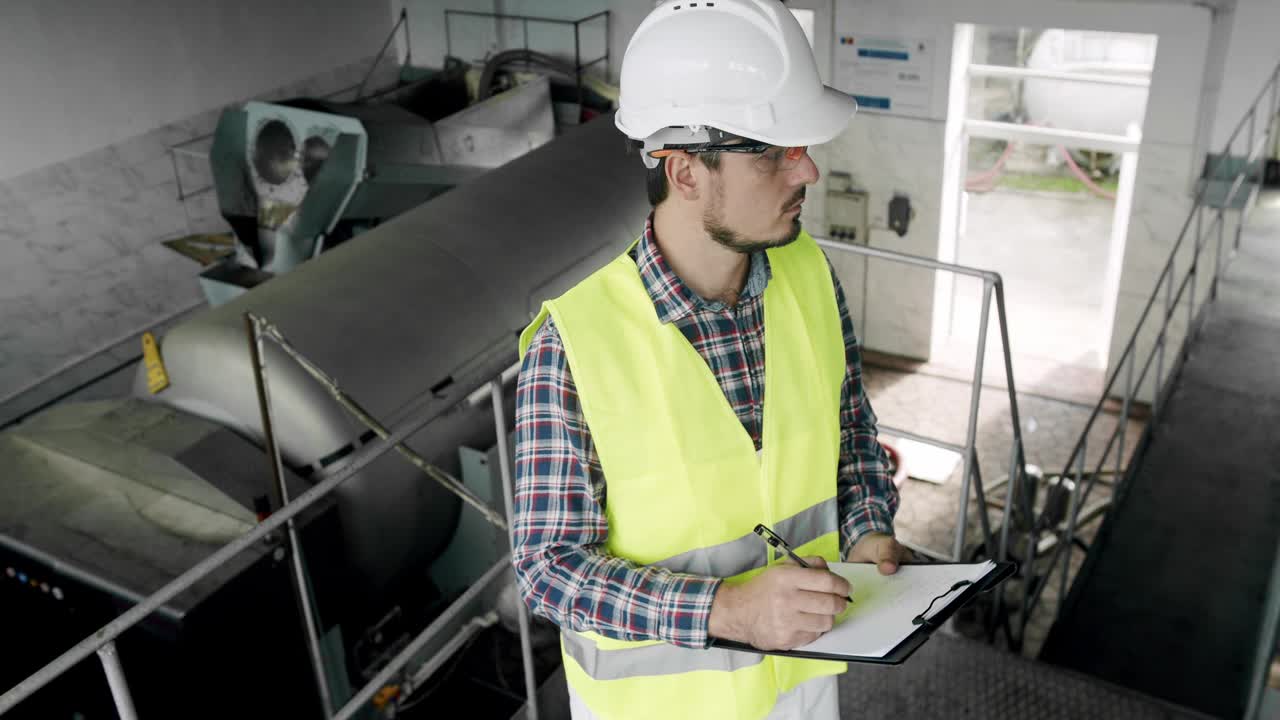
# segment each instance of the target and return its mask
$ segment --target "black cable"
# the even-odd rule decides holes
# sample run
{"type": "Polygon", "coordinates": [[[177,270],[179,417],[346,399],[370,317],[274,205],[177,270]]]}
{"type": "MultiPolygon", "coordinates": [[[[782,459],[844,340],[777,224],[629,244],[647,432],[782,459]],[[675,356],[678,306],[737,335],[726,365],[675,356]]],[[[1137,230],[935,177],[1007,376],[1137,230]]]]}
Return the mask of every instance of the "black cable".
{"type": "Polygon", "coordinates": [[[480,76],[477,91],[477,102],[491,97],[493,81],[500,67],[511,62],[523,62],[539,65],[573,79],[577,81],[578,73],[565,63],[549,55],[525,49],[515,49],[497,53],[487,61],[480,76]]]}

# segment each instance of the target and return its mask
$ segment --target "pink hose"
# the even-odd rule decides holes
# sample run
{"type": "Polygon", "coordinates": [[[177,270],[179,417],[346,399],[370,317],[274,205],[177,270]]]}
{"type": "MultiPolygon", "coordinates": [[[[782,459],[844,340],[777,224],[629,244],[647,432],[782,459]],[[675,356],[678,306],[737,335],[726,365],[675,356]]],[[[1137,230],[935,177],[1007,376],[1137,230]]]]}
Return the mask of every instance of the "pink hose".
{"type": "Polygon", "coordinates": [[[1058,149],[1065,159],[1071,171],[1091,192],[1100,197],[1113,201],[1116,199],[1115,194],[1105,190],[1094,183],[1090,177],[1080,169],[1070,154],[1062,145],[1058,145],[1058,149]]]}
{"type": "Polygon", "coordinates": [[[965,183],[965,191],[976,192],[990,192],[1003,173],[1004,166],[1011,154],[1015,146],[1015,142],[1009,141],[1001,155],[990,169],[967,177],[965,183]]]}
{"type": "MultiPolygon", "coordinates": [[[[993,190],[1003,173],[1005,165],[1015,146],[1015,142],[1008,141],[1004,150],[996,162],[990,169],[965,177],[965,190],[969,192],[980,192],[984,193],[993,190]]],[[[1113,201],[1115,200],[1115,194],[1101,188],[1079,167],[1064,146],[1058,144],[1057,149],[1065,159],[1071,173],[1086,186],[1088,190],[1097,196],[1113,201]]]]}

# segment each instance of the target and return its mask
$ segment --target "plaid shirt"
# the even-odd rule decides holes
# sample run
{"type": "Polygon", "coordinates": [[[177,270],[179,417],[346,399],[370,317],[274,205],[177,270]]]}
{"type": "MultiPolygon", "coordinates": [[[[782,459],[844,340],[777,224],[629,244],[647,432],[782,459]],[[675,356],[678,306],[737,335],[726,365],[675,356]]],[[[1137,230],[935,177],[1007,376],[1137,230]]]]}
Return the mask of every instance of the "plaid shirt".
{"type": "MultiPolygon", "coordinates": [[[[532,611],[564,627],[626,640],[659,640],[685,647],[706,648],[708,617],[720,579],[672,572],[659,567],[641,566],[603,552],[609,529],[604,510],[607,486],[570,372],[562,341],[549,317],[535,334],[523,360],[516,392],[514,562],[520,588],[532,611]]],[[[651,216],[642,238],[631,252],[662,323],[675,323],[706,362],[758,450],[761,444],[764,365],[763,293],[771,274],[766,253],[752,254],[747,282],[736,307],[702,300],[685,285],[665,261],[654,239],[651,216]]],[[[859,537],[871,531],[891,533],[898,500],[886,455],[877,440],[875,416],[862,388],[860,352],[841,286],[832,272],[846,351],[847,368],[841,399],[841,448],[837,478],[842,557],[859,537]]]]}

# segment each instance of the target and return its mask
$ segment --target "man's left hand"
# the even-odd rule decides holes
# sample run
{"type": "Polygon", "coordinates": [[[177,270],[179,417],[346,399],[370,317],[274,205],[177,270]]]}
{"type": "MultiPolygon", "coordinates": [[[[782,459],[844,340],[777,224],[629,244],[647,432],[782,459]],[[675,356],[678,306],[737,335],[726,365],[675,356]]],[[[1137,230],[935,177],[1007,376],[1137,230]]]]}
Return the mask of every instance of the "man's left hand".
{"type": "Polygon", "coordinates": [[[910,551],[902,545],[891,535],[873,532],[862,536],[855,544],[848,554],[848,562],[859,563],[857,562],[875,563],[881,575],[887,575],[896,573],[900,562],[911,558],[910,551]]]}

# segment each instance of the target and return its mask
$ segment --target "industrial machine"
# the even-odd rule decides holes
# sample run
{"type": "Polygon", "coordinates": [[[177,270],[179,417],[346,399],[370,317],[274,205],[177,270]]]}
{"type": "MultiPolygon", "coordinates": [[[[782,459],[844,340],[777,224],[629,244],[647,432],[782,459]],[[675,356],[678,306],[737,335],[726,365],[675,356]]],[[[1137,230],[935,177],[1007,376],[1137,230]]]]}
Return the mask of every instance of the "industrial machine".
{"type": "Polygon", "coordinates": [[[200,283],[211,305],[218,305],[380,223],[551,140],[555,132],[549,79],[538,75],[502,93],[437,119],[411,101],[421,94],[406,93],[375,103],[339,103],[314,99],[299,99],[275,103],[253,102],[224,112],[217,125],[209,157],[220,212],[234,231],[236,253],[201,273],[200,283]]]}
{"type": "MultiPolygon", "coordinates": [[[[0,434],[0,593],[1,687],[8,688],[124,609],[167,583],[269,512],[269,472],[245,329],[246,311],[267,319],[384,425],[415,415],[432,418],[406,442],[425,458],[479,488],[492,479],[468,477],[460,448],[489,449],[495,444],[492,409],[467,397],[516,362],[516,338],[545,298],[556,296],[624,249],[648,214],[641,163],[629,155],[607,115],[375,227],[172,328],[159,343],[170,386],[153,395],[140,367],[132,398],[54,407],[0,434]]],[[[458,595],[458,575],[488,568],[506,540],[479,542],[460,500],[393,452],[359,470],[299,525],[333,688],[357,687],[458,595]]],[[[141,717],[316,717],[318,710],[283,545],[277,541],[245,553],[119,639],[119,649],[141,717]]],[[[360,201],[360,168],[375,154],[352,120],[313,132],[316,109],[253,107],[231,117],[246,137],[307,150],[307,137],[327,138],[328,154],[274,154],[247,143],[242,157],[263,160],[238,191],[262,193],[247,221],[280,220],[258,241],[255,258],[267,268],[307,255],[306,233],[329,235],[360,201]],[[341,212],[311,216],[308,203],[316,192],[348,196],[341,212]],[[268,190],[258,179],[287,181],[268,190]]],[[[288,486],[298,493],[342,464],[372,436],[292,359],[268,342],[264,357],[288,486]]],[[[113,717],[100,668],[86,662],[16,708],[13,717],[113,717]]],[[[494,582],[512,583],[510,568],[494,582]]]]}

